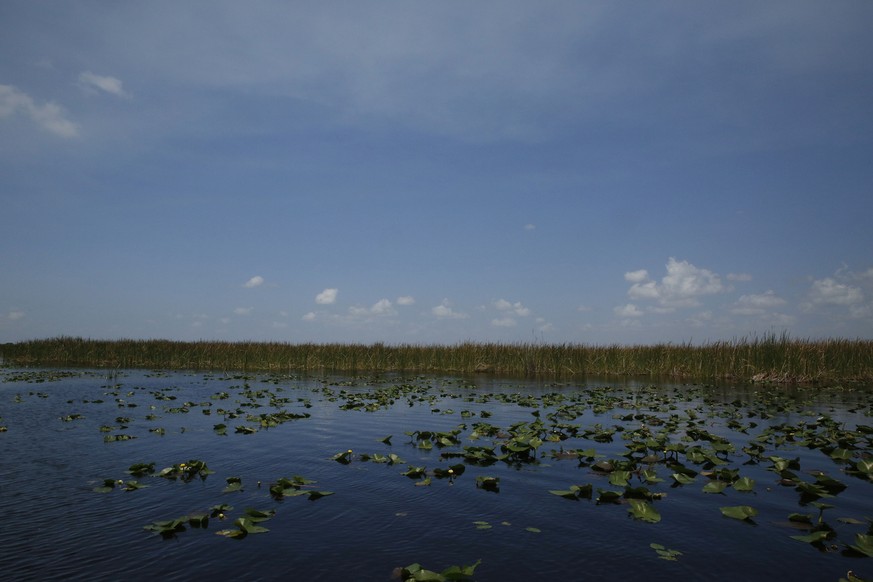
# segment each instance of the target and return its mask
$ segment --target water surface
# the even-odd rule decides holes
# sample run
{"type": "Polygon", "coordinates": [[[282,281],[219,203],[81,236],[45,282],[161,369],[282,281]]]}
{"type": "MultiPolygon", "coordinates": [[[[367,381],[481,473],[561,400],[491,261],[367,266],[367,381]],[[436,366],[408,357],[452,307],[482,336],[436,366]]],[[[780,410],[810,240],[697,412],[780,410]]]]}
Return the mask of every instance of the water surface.
{"type": "Polygon", "coordinates": [[[6,369],[0,374],[0,511],[0,568],[9,580],[199,578],[216,576],[258,580],[390,580],[395,568],[417,562],[432,570],[479,561],[476,580],[568,579],[573,580],[772,579],[837,580],[847,572],[873,573],[873,560],[851,553],[856,534],[866,534],[873,514],[872,482],[852,469],[870,455],[871,394],[867,391],[686,385],[607,380],[560,384],[484,377],[299,377],[182,372],[6,369]],[[650,523],[632,517],[628,500],[597,504],[598,490],[625,492],[592,465],[597,461],[630,461],[663,481],[647,483],[637,471],[628,486],[648,488],[661,521],[650,523]],[[499,457],[518,431],[533,427],[543,438],[531,455],[478,464],[463,456],[469,447],[491,447],[499,457]],[[204,512],[219,503],[232,505],[224,520],[211,519],[206,528],[188,528],[167,540],[143,528],[151,523],[204,512]],[[658,441],[711,451],[714,443],[730,442],[732,449],[717,455],[718,465],[652,449],[633,453],[634,443],[658,441]],[[789,521],[789,514],[806,513],[816,522],[820,511],[815,502],[833,505],[821,514],[836,534],[818,547],[791,538],[808,532],[789,521]],[[262,524],[269,532],[232,540],[215,533],[230,528],[247,507],[277,512],[262,524]],[[311,502],[306,496],[274,499],[268,489],[277,479],[297,475],[316,481],[311,488],[334,493],[311,502]],[[704,493],[708,472],[726,469],[755,480],[751,493],[728,487],[720,494],[704,493]],[[161,469],[194,459],[203,460],[214,473],[186,482],[156,476],[161,469]],[[816,483],[822,473],[846,486],[829,497],[802,496],[797,483],[816,483]],[[781,484],[770,457],[795,460],[795,483],[781,484]],[[753,506],[758,513],[751,522],[723,517],[720,506],[753,506]],[[454,435],[458,442],[424,448],[414,431],[454,435]],[[549,492],[591,483],[592,499],[569,500],[549,492]],[[146,489],[94,492],[106,479],[141,482],[146,489]],[[677,486],[669,460],[699,473],[689,485],[677,486]],[[302,417],[264,428],[259,416],[282,412],[302,417]],[[126,473],[131,464],[155,462],[154,475],[135,478],[126,473]],[[432,471],[463,463],[465,472],[457,478],[437,478],[432,471]],[[676,561],[660,560],[651,543],[681,552],[676,561]],[[401,474],[413,466],[426,467],[431,484],[401,474]],[[477,477],[499,477],[499,492],[477,487],[477,477]],[[362,459],[393,453],[403,460],[391,465],[362,459]],[[810,445],[809,434],[854,440],[810,445]],[[243,491],[224,493],[228,477],[241,477],[243,491]],[[499,431],[473,439],[481,422],[499,431]],[[599,456],[590,460],[567,453],[591,449],[599,456]],[[347,465],[331,459],[350,448],[353,452],[347,465]],[[743,452],[756,441],[765,451],[743,452]],[[834,459],[835,447],[849,452],[834,459]],[[213,427],[226,424],[223,437],[213,427]]]}

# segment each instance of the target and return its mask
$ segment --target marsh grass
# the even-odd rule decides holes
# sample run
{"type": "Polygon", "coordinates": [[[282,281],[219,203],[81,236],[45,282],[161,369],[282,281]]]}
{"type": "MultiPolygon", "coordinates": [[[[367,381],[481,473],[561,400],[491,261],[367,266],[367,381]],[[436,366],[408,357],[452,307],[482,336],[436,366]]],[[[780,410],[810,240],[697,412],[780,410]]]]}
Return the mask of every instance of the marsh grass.
{"type": "Polygon", "coordinates": [[[873,341],[839,339],[815,340],[795,340],[784,334],[702,344],[607,345],[516,343],[461,343],[453,345],[304,343],[143,340],[99,340],[71,337],[61,337],[0,345],[0,354],[8,366],[78,366],[124,368],[197,369],[284,372],[401,372],[458,374],[489,373],[519,376],[574,377],[589,375],[622,375],[701,379],[727,379],[747,381],[796,382],[873,381],[873,341]]]}

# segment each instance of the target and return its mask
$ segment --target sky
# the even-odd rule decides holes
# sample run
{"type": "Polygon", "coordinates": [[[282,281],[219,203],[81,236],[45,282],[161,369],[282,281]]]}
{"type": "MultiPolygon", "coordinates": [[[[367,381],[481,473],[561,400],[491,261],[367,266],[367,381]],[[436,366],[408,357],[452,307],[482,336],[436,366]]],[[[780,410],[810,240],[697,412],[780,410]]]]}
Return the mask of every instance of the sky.
{"type": "Polygon", "coordinates": [[[873,338],[873,3],[868,0],[699,2],[545,1],[174,1],[134,2],[6,0],[0,3],[0,343],[52,337],[414,344],[452,344],[465,341],[603,344],[702,343],[786,334],[796,339],[873,338]]]}

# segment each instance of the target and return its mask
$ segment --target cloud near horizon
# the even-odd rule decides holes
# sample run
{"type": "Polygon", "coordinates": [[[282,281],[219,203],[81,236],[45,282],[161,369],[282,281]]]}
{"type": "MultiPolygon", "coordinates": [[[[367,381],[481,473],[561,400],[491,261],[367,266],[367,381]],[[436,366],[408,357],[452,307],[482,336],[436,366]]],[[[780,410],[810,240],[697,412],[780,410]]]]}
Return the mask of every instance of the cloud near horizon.
{"type": "Polygon", "coordinates": [[[465,319],[469,317],[466,313],[458,312],[453,309],[448,299],[444,299],[439,305],[435,306],[431,309],[431,313],[436,317],[440,319],[465,319]]]}
{"type": "Polygon", "coordinates": [[[390,300],[382,298],[369,308],[359,307],[354,306],[349,308],[349,314],[356,317],[373,315],[374,316],[387,316],[396,315],[397,311],[394,309],[390,300]]]}

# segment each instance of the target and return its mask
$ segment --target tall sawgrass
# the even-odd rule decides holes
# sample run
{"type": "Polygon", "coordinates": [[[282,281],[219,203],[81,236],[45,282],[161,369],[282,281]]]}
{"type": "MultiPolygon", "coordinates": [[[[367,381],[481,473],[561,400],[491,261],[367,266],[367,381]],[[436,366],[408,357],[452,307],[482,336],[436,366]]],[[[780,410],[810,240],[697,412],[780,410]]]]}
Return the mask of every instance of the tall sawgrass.
{"type": "Polygon", "coordinates": [[[284,372],[403,372],[460,374],[483,372],[520,376],[577,377],[587,375],[614,375],[657,376],[687,379],[724,379],[770,381],[873,381],[873,341],[838,339],[816,340],[795,340],[785,336],[768,335],[706,344],[607,345],[467,342],[453,345],[304,343],[143,340],[98,340],[73,337],[61,337],[0,345],[0,354],[9,366],[79,366],[125,368],[196,369],[284,372]]]}

